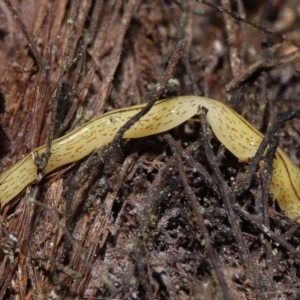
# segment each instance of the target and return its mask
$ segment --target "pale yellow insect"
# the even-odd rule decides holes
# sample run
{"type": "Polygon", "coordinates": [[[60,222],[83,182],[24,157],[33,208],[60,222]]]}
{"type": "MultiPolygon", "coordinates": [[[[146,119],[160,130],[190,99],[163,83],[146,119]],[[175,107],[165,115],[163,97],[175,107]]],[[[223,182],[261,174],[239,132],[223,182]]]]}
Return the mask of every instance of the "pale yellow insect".
{"type": "MultiPolygon", "coordinates": [[[[224,146],[238,158],[250,158],[254,156],[263,136],[243,118],[227,106],[215,100],[197,96],[182,96],[174,98],[158,101],[147,114],[126,131],[124,138],[138,138],[163,132],[173,128],[193,117],[198,111],[199,105],[208,108],[207,120],[215,135],[224,146]]],[[[146,105],[138,105],[113,111],[94,119],[64,136],[53,141],[52,148],[52,153],[46,169],[46,174],[59,167],[69,163],[75,162],[86,156],[98,147],[101,147],[110,143],[120,127],[146,105]]],[[[300,171],[282,150],[278,148],[273,164],[274,170],[270,188],[281,208],[286,211],[287,215],[292,218],[300,215],[300,171]]],[[[28,185],[37,180],[37,169],[33,157],[45,152],[46,146],[41,146],[22,159],[11,168],[2,174],[0,178],[0,200],[2,207],[15,197],[28,185]]]]}

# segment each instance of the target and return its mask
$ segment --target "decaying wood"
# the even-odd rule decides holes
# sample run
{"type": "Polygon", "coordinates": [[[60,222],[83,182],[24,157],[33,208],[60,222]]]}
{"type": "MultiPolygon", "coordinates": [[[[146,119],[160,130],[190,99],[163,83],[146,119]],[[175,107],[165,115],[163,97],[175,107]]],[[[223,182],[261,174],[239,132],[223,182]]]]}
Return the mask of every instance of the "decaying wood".
{"type": "MultiPolygon", "coordinates": [[[[197,123],[190,122],[172,131],[172,135],[150,137],[133,141],[121,141],[125,126],[111,147],[98,149],[87,158],[44,177],[43,170],[47,155],[41,160],[39,182],[30,187],[12,203],[1,210],[0,234],[0,299],[287,299],[299,295],[299,229],[294,220],[288,220],[278,209],[268,190],[270,178],[257,171],[258,157],[239,163],[213,139],[209,138],[209,129],[203,132],[197,123]]],[[[182,94],[200,94],[231,104],[264,133],[280,129],[279,139],[271,135],[266,138],[270,146],[265,158],[265,170],[270,175],[272,152],[278,144],[297,159],[299,152],[299,118],[283,125],[274,121],[299,104],[299,18],[296,13],[299,6],[298,0],[280,1],[213,1],[170,1],[110,0],[88,1],[4,0],[0,5],[0,121],[2,142],[0,146],[1,170],[5,170],[34,148],[48,142],[50,156],[52,139],[62,135],[105,111],[182,94]]]]}

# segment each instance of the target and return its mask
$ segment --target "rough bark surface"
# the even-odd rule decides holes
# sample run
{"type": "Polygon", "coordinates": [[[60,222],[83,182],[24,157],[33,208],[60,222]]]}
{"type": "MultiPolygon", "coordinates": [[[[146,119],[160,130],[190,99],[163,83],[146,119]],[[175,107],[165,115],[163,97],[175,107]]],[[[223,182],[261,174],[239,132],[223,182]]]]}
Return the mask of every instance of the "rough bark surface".
{"type": "MultiPolygon", "coordinates": [[[[202,123],[188,122],[166,134],[127,141],[109,148],[99,149],[79,162],[66,166],[46,176],[39,175],[41,180],[29,187],[19,196],[0,211],[0,299],[300,299],[300,236],[299,225],[285,217],[268,190],[269,181],[257,170],[249,189],[237,197],[231,191],[242,181],[248,162],[240,162],[208,135],[202,114],[202,123]]],[[[231,106],[264,134],[277,119],[299,104],[300,86],[299,81],[300,5],[298,0],[254,1],[207,1],[76,0],[2,0],[0,4],[0,171],[5,171],[31,150],[48,142],[50,155],[51,141],[104,112],[145,102],[179,95],[196,94],[219,100],[231,106]]],[[[279,134],[279,144],[299,166],[300,118],[282,124],[279,134]]]]}

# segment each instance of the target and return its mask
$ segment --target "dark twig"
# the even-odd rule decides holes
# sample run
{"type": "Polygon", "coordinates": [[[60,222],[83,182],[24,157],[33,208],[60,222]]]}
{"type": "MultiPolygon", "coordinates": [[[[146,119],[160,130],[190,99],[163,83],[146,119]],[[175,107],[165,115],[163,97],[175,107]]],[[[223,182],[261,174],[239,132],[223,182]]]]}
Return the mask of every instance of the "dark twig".
{"type": "Polygon", "coordinates": [[[209,139],[210,139],[208,126],[206,120],[206,112],[203,107],[200,112],[200,119],[202,128],[203,138],[203,144],[208,161],[211,167],[217,183],[219,187],[222,198],[223,199],[225,208],[228,214],[228,219],[235,236],[237,245],[239,246],[239,248],[243,262],[250,272],[250,275],[254,281],[254,284],[257,289],[259,287],[259,283],[256,277],[256,273],[254,268],[254,264],[252,260],[248,249],[245,243],[240,229],[237,223],[237,219],[234,210],[233,205],[236,201],[234,193],[233,194],[224,179],[216,161],[216,159],[210,144],[209,139]]]}
{"type": "MultiPolygon", "coordinates": [[[[153,215],[156,215],[156,211],[161,203],[161,201],[165,201],[168,197],[168,193],[173,194],[171,193],[177,189],[176,182],[174,185],[174,170],[176,170],[177,163],[175,157],[171,157],[159,171],[154,180],[151,187],[148,191],[144,198],[147,203],[147,207],[143,215],[141,222],[143,224],[141,232],[147,231],[150,225],[150,221],[153,215]]],[[[189,163],[193,162],[191,159],[187,159],[187,157],[191,157],[192,153],[193,153],[197,150],[199,143],[195,143],[190,145],[186,148],[184,152],[179,151],[187,161],[189,163]]],[[[203,167],[198,168],[198,166],[194,165],[198,172],[203,176],[201,169],[203,169],[203,167]]],[[[164,139],[169,143],[168,135],[164,135],[164,139]]],[[[210,181],[210,179],[205,176],[204,177],[205,182],[210,181]]],[[[173,140],[171,136],[170,139],[173,140]]],[[[176,143],[175,147],[178,145],[176,143]]],[[[218,188],[216,192],[218,193],[218,188]]]]}
{"type": "MultiPolygon", "coordinates": [[[[244,68],[244,64],[240,57],[240,54],[238,44],[238,39],[239,25],[236,21],[227,14],[223,14],[223,17],[225,25],[227,36],[227,40],[229,48],[230,63],[231,67],[232,74],[234,78],[240,74],[240,73],[244,68]]],[[[226,8],[230,8],[230,2],[232,1],[226,0],[221,0],[222,6],[225,10],[226,8]]]]}
{"type": "Polygon", "coordinates": [[[166,88],[169,81],[173,76],[175,68],[183,54],[184,50],[184,42],[180,41],[176,46],[174,51],[170,59],[168,66],[160,83],[158,88],[153,95],[150,96],[150,100],[147,104],[144,109],[139,112],[123,125],[118,131],[113,141],[109,147],[109,151],[107,153],[105,160],[108,161],[113,155],[113,149],[118,149],[123,136],[128,129],[133,125],[142,117],[148,113],[155,102],[162,94],[166,88]]]}
{"type": "Polygon", "coordinates": [[[247,20],[243,17],[240,16],[234,12],[233,12],[230,10],[220,6],[216,5],[205,0],[196,0],[197,2],[202,3],[206,5],[216,9],[223,13],[224,12],[229,15],[236,20],[250,25],[265,33],[274,35],[278,37],[283,41],[285,41],[289,42],[297,47],[298,47],[298,45],[294,45],[296,44],[285,36],[279,33],[275,32],[270,29],[263,26],[259,25],[247,20]]]}
{"type": "MultiPolygon", "coordinates": [[[[105,152],[104,163],[105,161],[105,170],[115,170],[115,166],[111,167],[115,164],[116,158],[119,158],[121,153],[120,146],[121,141],[125,132],[137,121],[149,111],[154,103],[160,96],[165,89],[169,81],[172,77],[174,72],[175,67],[182,55],[184,50],[184,43],[180,42],[176,47],[166,70],[163,78],[160,84],[160,88],[156,90],[156,91],[147,105],[143,110],[138,113],[119,129],[113,141],[107,148],[105,152]]],[[[74,198],[73,197],[76,189],[76,185],[80,184],[83,178],[87,176],[85,172],[89,169],[85,167],[84,170],[79,171],[74,180],[72,178],[72,187],[68,193],[66,204],[67,208],[67,219],[68,229],[71,230],[72,226],[72,221],[75,213],[78,206],[73,203],[71,209],[71,204],[74,198]]],[[[89,160],[91,163],[87,165],[92,166],[98,165],[104,160],[96,158],[89,160]]]]}
{"type": "Polygon", "coordinates": [[[112,170],[116,169],[115,162],[116,164],[116,158],[122,157],[122,152],[120,148],[120,144],[124,134],[129,128],[133,125],[142,117],[149,112],[151,108],[165,90],[167,86],[169,81],[173,76],[175,68],[183,54],[184,50],[185,43],[182,41],[177,44],[171,57],[169,63],[162,79],[157,90],[152,94],[148,96],[150,99],[144,109],[139,112],[123,125],[118,131],[111,144],[107,148],[104,159],[105,165],[105,169],[104,171],[108,177],[112,178],[112,170]]]}
{"type": "Polygon", "coordinates": [[[70,24],[70,28],[66,48],[64,52],[61,69],[58,81],[57,89],[55,97],[52,100],[53,105],[52,106],[51,124],[49,128],[48,139],[47,139],[45,156],[47,159],[46,166],[51,153],[51,147],[53,139],[55,133],[54,132],[56,121],[58,103],[61,98],[62,91],[63,87],[63,83],[62,81],[64,76],[66,72],[66,66],[68,66],[69,60],[69,56],[70,50],[74,36],[74,25],[77,19],[79,9],[81,0],[76,0],[76,4],[73,13],[70,24]]]}
{"type": "Polygon", "coordinates": [[[256,74],[259,74],[264,71],[281,68],[287,65],[292,64],[300,60],[300,51],[298,50],[288,54],[280,57],[272,58],[272,54],[281,46],[277,44],[267,50],[268,55],[264,55],[268,59],[262,58],[251,65],[243,72],[231,80],[225,87],[228,92],[237,88],[240,84],[256,74]]]}
{"type": "Polygon", "coordinates": [[[199,95],[200,97],[201,93],[198,87],[196,77],[192,70],[189,58],[189,56],[186,52],[183,57],[183,62],[185,66],[186,70],[187,73],[189,77],[192,84],[193,90],[193,94],[198,95],[199,95]]]}
{"type": "MultiPolygon", "coordinates": [[[[268,211],[269,205],[268,205],[270,186],[272,178],[273,164],[273,159],[274,159],[278,144],[278,137],[275,135],[271,137],[269,147],[267,150],[266,155],[264,161],[264,167],[261,173],[262,182],[261,187],[261,194],[263,211],[263,223],[266,228],[270,228],[270,221],[268,211]]],[[[267,238],[264,242],[266,249],[266,263],[268,270],[267,274],[268,274],[270,284],[273,280],[273,273],[272,268],[273,270],[272,261],[273,263],[272,246],[267,238]]]]}
{"type": "Polygon", "coordinates": [[[267,236],[275,242],[278,243],[284,248],[288,251],[292,253],[293,255],[299,259],[300,259],[300,252],[299,252],[290,244],[286,241],[286,239],[277,235],[272,231],[268,228],[262,224],[261,220],[256,218],[256,216],[254,216],[240,207],[240,206],[235,204],[234,209],[237,213],[248,221],[253,225],[256,227],[267,236]]]}
{"type": "Polygon", "coordinates": [[[267,132],[259,146],[259,147],[253,159],[249,165],[248,167],[246,179],[245,177],[242,183],[242,184],[235,189],[234,192],[235,195],[238,196],[244,193],[250,186],[254,173],[255,173],[260,160],[261,160],[267,147],[269,144],[272,136],[274,136],[279,129],[280,127],[283,123],[292,119],[299,113],[300,109],[300,104],[296,109],[291,112],[287,113],[276,121],[274,123],[267,132]]]}
{"type": "Polygon", "coordinates": [[[103,160],[102,155],[103,149],[98,150],[102,154],[95,156],[91,155],[85,160],[81,164],[79,168],[72,177],[68,184],[68,189],[65,195],[66,227],[72,232],[73,226],[73,219],[77,212],[82,202],[86,198],[77,196],[82,194],[81,188],[83,187],[84,183],[94,180],[96,176],[103,167],[103,160]],[[97,170],[95,172],[95,166],[97,170]]]}
{"type": "Polygon", "coordinates": [[[212,188],[217,194],[219,194],[219,190],[216,184],[216,182],[214,178],[206,171],[204,167],[200,165],[200,163],[195,160],[187,151],[182,148],[180,144],[176,142],[170,134],[164,134],[164,139],[175,148],[178,153],[185,159],[190,166],[191,167],[196,168],[196,169],[204,180],[205,184],[212,188]]]}
{"type": "Polygon", "coordinates": [[[275,156],[278,144],[278,137],[274,134],[271,138],[268,150],[267,149],[266,155],[264,161],[264,167],[262,171],[262,188],[263,210],[263,223],[268,229],[270,226],[269,221],[268,208],[269,190],[272,178],[273,160],[275,156]]]}
{"type": "Polygon", "coordinates": [[[64,95],[62,95],[63,85],[62,81],[65,74],[69,65],[68,60],[69,62],[69,54],[73,39],[74,35],[74,24],[77,18],[78,13],[80,4],[80,0],[77,0],[76,3],[71,20],[73,20],[69,22],[70,28],[67,45],[64,53],[63,58],[61,69],[58,81],[56,95],[52,99],[52,107],[51,122],[49,128],[47,140],[46,145],[46,151],[39,156],[40,157],[35,157],[35,163],[37,167],[38,171],[38,178],[40,182],[44,175],[44,171],[47,166],[49,159],[51,155],[51,148],[55,133],[54,131],[56,127],[57,129],[56,122],[57,116],[58,102],[64,98],[64,95]]]}
{"type": "Polygon", "coordinates": [[[214,251],[214,249],[211,243],[209,233],[204,223],[203,217],[200,212],[201,208],[200,208],[192,189],[189,184],[185,173],[182,159],[179,152],[177,150],[176,143],[175,141],[169,144],[174,150],[176,159],[178,164],[178,168],[181,180],[185,191],[188,197],[196,218],[198,225],[200,228],[204,238],[207,253],[211,260],[212,265],[214,269],[225,299],[232,299],[230,295],[229,290],[219,266],[218,265],[218,261],[214,251]]]}
{"type": "Polygon", "coordinates": [[[12,13],[14,18],[18,22],[21,29],[28,42],[28,46],[38,66],[39,70],[42,70],[44,66],[43,60],[37,48],[35,43],[32,39],[24,23],[11,3],[11,1],[9,0],[4,0],[5,3],[9,9],[12,13]]]}
{"type": "Polygon", "coordinates": [[[70,88],[68,83],[62,83],[61,90],[60,94],[58,95],[57,104],[58,104],[56,116],[56,122],[53,130],[53,134],[54,134],[53,138],[57,138],[58,137],[60,132],[61,120],[63,119],[66,109],[66,105],[67,99],[69,95],[69,88],[70,88]]]}
{"type": "MultiPolygon", "coordinates": [[[[185,40],[187,41],[186,44],[186,50],[183,56],[183,62],[185,66],[186,70],[192,84],[193,92],[193,94],[197,95],[201,95],[200,91],[197,85],[197,82],[196,77],[192,70],[189,58],[190,48],[190,46],[191,42],[190,42],[192,34],[191,31],[193,30],[192,25],[190,29],[191,30],[188,30],[190,37],[186,37],[185,40]]],[[[183,24],[177,17],[174,9],[173,6],[170,6],[170,12],[173,22],[176,26],[177,32],[177,39],[181,41],[184,37],[186,33],[184,31],[184,26],[183,24]]],[[[190,12],[186,11],[185,13],[187,14],[190,12]]],[[[187,18],[184,20],[187,21],[187,18]]]]}
{"type": "Polygon", "coordinates": [[[175,159],[170,158],[166,164],[161,167],[150,187],[148,189],[146,193],[143,197],[146,203],[144,211],[141,216],[140,221],[141,224],[140,229],[141,235],[148,231],[151,226],[153,220],[153,216],[157,216],[157,209],[163,200],[164,201],[169,198],[168,194],[171,194],[177,187],[177,183],[178,182],[174,183],[174,170],[176,170],[176,164],[177,164],[175,159]]]}
{"type": "MultiPolygon", "coordinates": [[[[246,27],[248,26],[244,23],[242,22],[239,24],[240,28],[241,36],[243,37],[243,41],[241,47],[239,51],[241,60],[243,63],[244,64],[246,56],[245,55],[247,50],[248,42],[249,37],[248,36],[246,32],[246,27]]],[[[239,15],[245,15],[246,13],[244,7],[243,1],[241,0],[237,0],[237,4],[238,10],[239,15]]]]}
{"type": "MultiPolygon", "coordinates": [[[[291,228],[286,231],[281,237],[283,241],[286,241],[292,239],[292,238],[295,233],[295,232],[299,230],[299,224],[295,222],[293,225],[293,222],[291,228]]],[[[272,267],[274,268],[280,261],[282,257],[282,252],[278,254],[272,263],[272,267]]]]}

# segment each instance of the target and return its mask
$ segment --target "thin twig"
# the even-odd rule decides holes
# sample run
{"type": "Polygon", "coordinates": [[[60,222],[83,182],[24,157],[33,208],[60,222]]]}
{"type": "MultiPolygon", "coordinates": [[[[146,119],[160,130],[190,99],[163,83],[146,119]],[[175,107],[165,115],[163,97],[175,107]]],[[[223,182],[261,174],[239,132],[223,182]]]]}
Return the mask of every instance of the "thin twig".
{"type": "Polygon", "coordinates": [[[265,55],[266,59],[262,58],[251,65],[243,72],[231,80],[225,87],[228,92],[237,88],[240,84],[244,82],[253,76],[260,73],[264,71],[276,69],[281,68],[287,65],[294,64],[300,60],[300,51],[298,50],[283,56],[275,58],[272,58],[272,54],[282,45],[277,44],[266,51],[269,55],[265,55]]]}
{"type": "Polygon", "coordinates": [[[217,164],[216,159],[211,147],[209,140],[210,139],[208,126],[206,120],[206,113],[203,107],[200,112],[200,119],[202,128],[203,138],[203,144],[208,161],[211,167],[216,179],[217,184],[218,184],[223,201],[228,214],[228,219],[235,236],[237,245],[239,246],[239,248],[243,262],[248,269],[253,280],[256,288],[259,288],[259,283],[256,277],[256,273],[254,267],[254,262],[253,262],[248,249],[244,241],[240,228],[237,223],[237,218],[233,206],[236,201],[234,193],[232,193],[223,177],[221,172],[217,164]]]}
{"type": "Polygon", "coordinates": [[[274,134],[271,138],[268,150],[267,149],[266,155],[264,161],[264,167],[262,171],[262,188],[263,210],[263,223],[268,229],[270,226],[269,222],[268,207],[268,203],[270,186],[272,178],[273,160],[275,156],[278,144],[278,137],[274,134]]]}
{"type": "Polygon", "coordinates": [[[253,177],[259,163],[263,156],[266,149],[270,142],[272,136],[278,131],[280,127],[283,123],[292,119],[300,112],[300,104],[297,108],[292,111],[287,113],[276,121],[270,128],[264,137],[259,146],[254,157],[249,165],[247,170],[247,174],[246,178],[243,179],[242,184],[237,187],[234,191],[234,195],[238,196],[244,193],[250,186],[253,177]]]}
{"type": "MultiPolygon", "coordinates": [[[[175,68],[183,54],[184,48],[185,43],[181,40],[176,46],[172,55],[170,59],[169,63],[157,90],[155,91],[153,95],[150,95],[150,100],[145,107],[122,126],[118,131],[113,141],[109,147],[112,150],[118,148],[125,132],[132,126],[141,118],[149,112],[151,108],[154,104],[160,97],[166,88],[169,81],[173,76],[175,68]]],[[[105,159],[107,161],[111,156],[110,151],[107,151],[108,154],[105,159]]]]}
{"type": "Polygon", "coordinates": [[[243,17],[240,16],[234,12],[221,6],[216,5],[205,0],[196,0],[197,2],[202,3],[206,5],[216,9],[223,13],[224,12],[229,15],[233,18],[238,21],[243,22],[252,26],[265,33],[274,35],[278,37],[283,41],[286,41],[298,47],[298,45],[296,44],[291,40],[286,37],[286,36],[279,33],[275,32],[270,29],[263,26],[259,25],[247,20],[243,17]]]}
{"type": "MultiPolygon", "coordinates": [[[[273,164],[273,159],[274,159],[278,144],[278,138],[275,134],[271,139],[264,161],[264,167],[262,171],[262,186],[261,184],[262,195],[263,219],[263,223],[266,228],[270,228],[270,220],[268,212],[269,205],[268,207],[270,186],[272,178],[273,164]]],[[[266,248],[266,263],[268,272],[267,272],[269,279],[270,284],[273,280],[273,268],[272,264],[273,260],[272,248],[270,242],[266,239],[264,244],[266,248]]]]}
{"type": "MultiPolygon", "coordinates": [[[[234,77],[238,76],[243,69],[243,63],[240,57],[239,49],[238,45],[238,41],[239,24],[232,19],[228,14],[223,14],[224,21],[227,35],[227,41],[229,49],[230,61],[231,69],[233,77],[234,77]]],[[[230,0],[221,0],[222,5],[223,9],[230,8],[230,0]]]]}
{"type": "Polygon", "coordinates": [[[5,3],[9,9],[12,13],[14,18],[18,23],[22,31],[28,42],[28,46],[33,55],[39,69],[40,70],[42,70],[44,66],[43,60],[39,52],[35,43],[32,39],[26,27],[26,26],[11,3],[11,1],[9,0],[4,0],[5,3]]]}
{"type": "Polygon", "coordinates": [[[46,166],[51,153],[51,147],[54,135],[54,131],[56,122],[58,103],[61,98],[62,91],[63,87],[63,83],[62,81],[64,76],[66,72],[66,65],[67,67],[70,59],[69,56],[72,43],[74,36],[74,25],[77,19],[79,9],[81,1],[80,0],[76,0],[75,8],[74,8],[72,16],[71,21],[69,21],[70,28],[66,48],[64,52],[61,69],[58,81],[56,94],[54,98],[52,100],[52,107],[51,124],[49,128],[48,137],[46,145],[46,149],[45,156],[47,161],[46,162],[46,166]]]}
{"type": "Polygon", "coordinates": [[[206,185],[210,187],[218,194],[219,194],[219,190],[216,184],[216,182],[214,178],[207,172],[205,168],[190,155],[187,151],[182,148],[180,144],[176,143],[173,138],[170,134],[164,134],[164,140],[165,140],[175,148],[178,153],[180,153],[181,157],[183,157],[189,165],[191,167],[195,168],[203,179],[206,185]]]}
{"type": "MultiPolygon", "coordinates": [[[[181,180],[185,191],[189,199],[192,208],[196,217],[197,222],[203,235],[205,241],[206,251],[211,260],[212,265],[214,269],[225,299],[232,299],[230,295],[228,287],[224,279],[224,277],[219,267],[217,258],[215,254],[214,249],[211,243],[209,233],[204,223],[203,217],[200,212],[201,208],[200,208],[192,189],[189,184],[185,173],[182,159],[179,153],[176,149],[176,147],[174,147],[175,156],[178,164],[178,168],[181,180]]],[[[170,145],[172,148],[174,144],[178,144],[174,141],[170,145]]]]}
{"type": "Polygon", "coordinates": [[[288,251],[292,253],[296,258],[300,259],[300,252],[296,250],[293,246],[286,241],[286,239],[277,235],[272,231],[268,228],[262,224],[261,220],[256,220],[256,216],[254,216],[240,207],[239,205],[234,205],[234,209],[236,213],[237,213],[248,221],[253,225],[256,227],[267,236],[275,242],[279,244],[288,251]]]}

